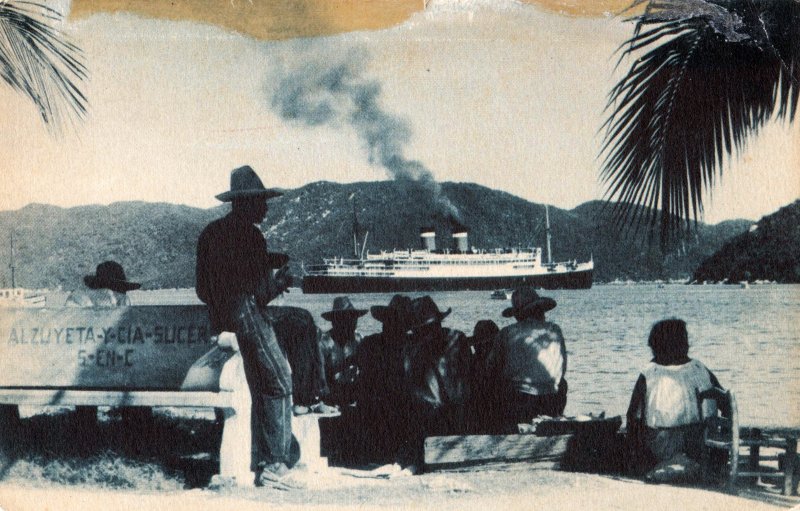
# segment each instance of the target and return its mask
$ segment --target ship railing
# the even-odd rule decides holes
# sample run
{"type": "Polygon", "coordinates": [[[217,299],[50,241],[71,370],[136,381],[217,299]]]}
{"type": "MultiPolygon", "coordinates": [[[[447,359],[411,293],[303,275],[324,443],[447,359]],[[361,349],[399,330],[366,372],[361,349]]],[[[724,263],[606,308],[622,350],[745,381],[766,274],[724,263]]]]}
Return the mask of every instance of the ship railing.
{"type": "Polygon", "coordinates": [[[349,258],[339,257],[341,258],[323,258],[323,262],[325,265],[338,264],[336,265],[356,264],[361,263],[365,261],[365,259],[349,258]]]}
{"type": "Polygon", "coordinates": [[[594,266],[593,261],[583,262],[579,263],[576,259],[572,261],[546,263],[542,265],[548,272],[555,272],[559,271],[563,272],[572,271],[587,271],[592,270],[594,266]]]}
{"type": "Polygon", "coordinates": [[[395,255],[389,254],[373,255],[367,258],[365,262],[370,263],[376,263],[390,260],[396,263],[420,263],[420,262],[437,264],[438,263],[449,263],[458,264],[466,261],[484,264],[504,264],[516,262],[532,262],[540,260],[536,255],[529,252],[502,254],[487,253],[479,254],[467,254],[472,257],[465,258],[463,254],[450,254],[426,252],[424,255],[414,255],[410,257],[407,255],[395,255]]]}
{"type": "Polygon", "coordinates": [[[395,275],[395,273],[390,271],[366,271],[353,269],[355,270],[343,270],[337,271],[325,270],[307,273],[306,276],[315,276],[338,277],[391,277],[395,275]]]}

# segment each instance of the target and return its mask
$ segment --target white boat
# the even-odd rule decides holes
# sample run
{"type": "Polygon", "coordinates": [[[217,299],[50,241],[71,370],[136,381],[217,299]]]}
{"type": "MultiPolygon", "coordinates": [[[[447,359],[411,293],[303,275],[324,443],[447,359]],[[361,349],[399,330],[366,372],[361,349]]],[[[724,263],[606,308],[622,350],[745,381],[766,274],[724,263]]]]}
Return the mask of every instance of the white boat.
{"type": "Polygon", "coordinates": [[[2,288],[0,291],[0,307],[44,307],[46,303],[46,297],[34,291],[21,288],[2,288]]]}
{"type": "Polygon", "coordinates": [[[491,295],[491,299],[506,300],[512,299],[511,298],[513,291],[514,290],[508,289],[497,289],[491,295]]]}

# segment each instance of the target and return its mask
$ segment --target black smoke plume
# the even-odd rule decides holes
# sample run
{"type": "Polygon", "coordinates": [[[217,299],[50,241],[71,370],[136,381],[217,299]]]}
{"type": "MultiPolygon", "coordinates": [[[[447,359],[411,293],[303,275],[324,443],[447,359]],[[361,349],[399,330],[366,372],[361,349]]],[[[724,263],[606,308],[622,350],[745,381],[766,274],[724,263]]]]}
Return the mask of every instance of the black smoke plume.
{"type": "Polygon", "coordinates": [[[355,130],[367,150],[369,162],[381,165],[392,179],[417,182],[430,191],[442,214],[458,218],[459,211],[441,192],[441,186],[424,164],[417,160],[407,159],[404,155],[404,149],[411,137],[412,131],[407,120],[383,110],[380,105],[381,86],[379,82],[364,76],[365,57],[363,53],[353,52],[337,61],[321,61],[309,62],[285,73],[280,79],[272,99],[272,106],[284,119],[311,127],[325,125],[336,127],[348,126],[355,130]]]}

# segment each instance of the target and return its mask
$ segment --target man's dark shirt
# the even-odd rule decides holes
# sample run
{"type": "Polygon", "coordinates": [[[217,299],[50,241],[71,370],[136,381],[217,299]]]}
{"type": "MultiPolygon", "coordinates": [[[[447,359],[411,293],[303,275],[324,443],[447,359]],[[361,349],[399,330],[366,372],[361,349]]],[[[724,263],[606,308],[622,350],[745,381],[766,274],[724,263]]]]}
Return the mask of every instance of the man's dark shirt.
{"type": "Polygon", "coordinates": [[[388,400],[387,406],[392,406],[401,396],[405,398],[405,393],[401,389],[404,377],[403,360],[403,347],[405,343],[405,335],[401,333],[399,337],[391,338],[391,334],[377,333],[364,338],[357,348],[355,355],[355,362],[359,369],[358,384],[360,397],[359,405],[370,400],[380,402],[388,400]]]}
{"type": "Polygon", "coordinates": [[[196,281],[196,291],[199,298],[208,306],[212,332],[217,333],[224,331],[235,331],[233,315],[243,299],[255,295],[257,299],[265,292],[269,276],[266,241],[262,233],[254,224],[243,219],[232,211],[226,216],[211,223],[204,229],[199,238],[197,248],[196,281]]]}
{"type": "Polygon", "coordinates": [[[467,402],[469,396],[470,354],[465,335],[461,331],[442,328],[437,339],[416,336],[412,336],[404,351],[404,370],[414,401],[427,403],[431,407],[436,409],[443,406],[462,405],[467,402]]]}

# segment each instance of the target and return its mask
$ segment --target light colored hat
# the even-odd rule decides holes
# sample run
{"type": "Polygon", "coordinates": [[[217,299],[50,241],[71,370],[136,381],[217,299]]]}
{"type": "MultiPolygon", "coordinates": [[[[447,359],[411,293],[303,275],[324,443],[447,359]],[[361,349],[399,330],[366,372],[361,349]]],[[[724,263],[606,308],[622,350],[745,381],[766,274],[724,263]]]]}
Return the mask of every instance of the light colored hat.
{"type": "Polygon", "coordinates": [[[230,183],[230,190],[222,193],[216,196],[217,199],[224,202],[229,202],[236,198],[255,197],[262,197],[266,199],[272,198],[283,195],[282,193],[272,189],[266,189],[261,180],[255,172],[250,166],[246,165],[235,169],[231,172],[230,183]]]}

